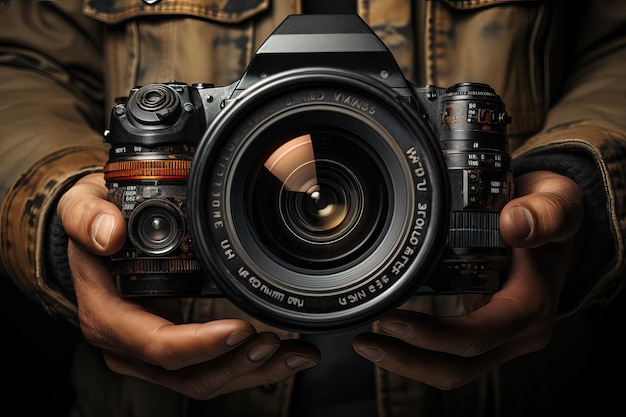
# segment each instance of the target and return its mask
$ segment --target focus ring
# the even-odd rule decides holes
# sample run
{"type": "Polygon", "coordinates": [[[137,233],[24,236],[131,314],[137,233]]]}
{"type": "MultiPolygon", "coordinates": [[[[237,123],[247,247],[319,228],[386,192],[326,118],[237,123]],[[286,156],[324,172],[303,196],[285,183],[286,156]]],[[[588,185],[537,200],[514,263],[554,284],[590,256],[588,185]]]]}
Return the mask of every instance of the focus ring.
{"type": "Polygon", "coordinates": [[[138,179],[165,178],[176,178],[187,179],[191,165],[191,160],[185,160],[177,159],[175,160],[128,160],[112,162],[107,163],[104,167],[104,176],[106,181],[134,180],[138,179]]]}
{"type": "Polygon", "coordinates": [[[447,247],[456,248],[477,248],[481,247],[494,248],[506,248],[508,247],[499,230],[499,221],[500,213],[492,212],[453,211],[450,217],[450,227],[447,247]]]}

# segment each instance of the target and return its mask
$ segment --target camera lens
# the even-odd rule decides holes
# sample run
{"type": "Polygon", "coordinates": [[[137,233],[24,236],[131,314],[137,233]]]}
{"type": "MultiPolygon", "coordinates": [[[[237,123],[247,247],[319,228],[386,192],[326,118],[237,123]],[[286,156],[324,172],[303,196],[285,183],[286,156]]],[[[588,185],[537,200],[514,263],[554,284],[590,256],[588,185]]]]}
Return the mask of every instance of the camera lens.
{"type": "Polygon", "coordinates": [[[160,199],[153,199],[143,203],[136,208],[131,215],[128,222],[128,229],[129,237],[135,246],[144,253],[150,255],[165,255],[178,247],[185,230],[184,216],[180,209],[168,201],[160,199]]]}
{"type": "Polygon", "coordinates": [[[269,323],[299,331],[326,331],[353,326],[369,321],[407,299],[434,268],[443,249],[447,232],[449,185],[436,137],[421,124],[408,104],[392,95],[388,89],[368,77],[336,70],[318,69],[314,71],[289,71],[251,87],[219,114],[198,146],[189,177],[188,221],[200,262],[225,295],[251,314],[269,323]]]}
{"type": "MultiPolygon", "coordinates": [[[[294,268],[322,270],[348,264],[366,254],[373,241],[379,234],[388,209],[389,177],[380,167],[381,161],[376,161],[362,138],[343,132],[338,126],[333,132],[315,131],[288,140],[274,151],[270,145],[270,157],[257,168],[244,186],[250,196],[246,218],[256,237],[279,263],[294,268]]],[[[295,116],[288,124],[307,125],[306,117],[295,116]]],[[[284,129],[288,132],[294,128],[279,123],[271,129],[284,129]]]]}
{"type": "Polygon", "coordinates": [[[452,194],[451,202],[450,230],[440,272],[426,284],[424,290],[440,293],[481,292],[490,294],[500,289],[508,274],[510,248],[501,235],[499,227],[500,211],[513,196],[513,162],[509,153],[506,126],[511,120],[500,98],[490,86],[477,83],[460,83],[448,88],[443,96],[443,121],[440,141],[452,188],[459,191],[452,194]]]}
{"type": "Polygon", "coordinates": [[[360,184],[352,172],[334,161],[312,161],[307,164],[316,164],[320,174],[315,185],[308,190],[298,191],[291,191],[282,187],[279,193],[279,205],[281,218],[291,234],[306,243],[312,245],[333,243],[346,237],[358,223],[363,213],[363,191],[360,184]]]}

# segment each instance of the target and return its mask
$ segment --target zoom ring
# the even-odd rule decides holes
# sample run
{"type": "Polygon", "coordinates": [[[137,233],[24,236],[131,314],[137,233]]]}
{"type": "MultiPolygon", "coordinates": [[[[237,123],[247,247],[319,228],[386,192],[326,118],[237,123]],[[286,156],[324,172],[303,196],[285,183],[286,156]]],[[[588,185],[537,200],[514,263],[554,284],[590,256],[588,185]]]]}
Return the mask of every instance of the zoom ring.
{"type": "Polygon", "coordinates": [[[115,181],[133,179],[160,178],[187,178],[191,164],[191,160],[174,159],[172,160],[128,160],[112,162],[107,163],[104,168],[105,181],[115,181]]]}
{"type": "Polygon", "coordinates": [[[500,213],[490,212],[476,212],[467,211],[463,212],[452,212],[450,219],[450,227],[448,239],[448,247],[457,248],[476,248],[480,247],[497,248],[506,248],[508,247],[501,234],[499,228],[499,221],[500,213]]]}
{"type": "Polygon", "coordinates": [[[116,275],[154,274],[166,274],[187,273],[200,271],[200,267],[199,263],[196,259],[192,258],[187,259],[183,258],[143,258],[135,259],[123,258],[124,262],[112,262],[112,272],[116,275]]]}

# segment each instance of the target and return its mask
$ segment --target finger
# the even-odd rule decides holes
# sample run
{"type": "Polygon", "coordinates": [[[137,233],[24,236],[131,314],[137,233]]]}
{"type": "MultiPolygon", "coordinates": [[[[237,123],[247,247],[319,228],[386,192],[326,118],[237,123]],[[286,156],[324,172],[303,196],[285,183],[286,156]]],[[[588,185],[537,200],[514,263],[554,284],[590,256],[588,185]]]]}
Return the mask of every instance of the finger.
{"type": "Polygon", "coordinates": [[[313,346],[300,341],[290,340],[281,343],[275,335],[270,333],[260,333],[256,337],[237,349],[213,361],[185,368],[177,372],[172,372],[144,363],[110,355],[106,356],[107,364],[118,372],[140,378],[168,387],[194,399],[205,400],[224,394],[252,387],[280,382],[299,371],[313,366],[319,362],[319,351],[313,346]]]}
{"type": "Polygon", "coordinates": [[[519,295],[513,295],[519,288],[528,284],[520,281],[495,294],[487,305],[465,316],[453,317],[434,317],[415,312],[399,310],[393,312],[381,319],[381,329],[389,335],[375,334],[363,334],[356,337],[352,345],[358,353],[378,366],[391,372],[443,389],[452,389],[461,386],[483,374],[493,367],[518,356],[544,348],[550,337],[553,312],[551,303],[542,298],[532,303],[523,302],[534,292],[525,287],[519,295]]]}
{"type": "Polygon", "coordinates": [[[94,253],[102,255],[111,255],[121,248],[126,238],[126,229],[125,220],[119,208],[106,200],[106,188],[102,174],[92,174],[81,179],[61,197],[57,206],[57,211],[62,224],[69,237],[94,253]]]}
{"type": "Polygon", "coordinates": [[[544,346],[550,336],[551,328],[547,323],[551,323],[558,300],[560,286],[564,278],[556,267],[545,267],[545,258],[546,254],[567,253],[565,244],[562,250],[558,246],[549,250],[536,250],[514,249],[514,263],[512,263],[507,282],[501,290],[493,294],[488,303],[464,315],[445,317],[437,317],[412,311],[396,310],[379,319],[379,325],[382,331],[417,347],[464,357],[477,356],[514,340],[520,340],[532,335],[533,346],[514,346],[516,354],[528,353],[528,349],[537,350],[544,346]]]}
{"type": "Polygon", "coordinates": [[[554,317],[564,274],[554,262],[546,266],[546,260],[551,256],[567,255],[573,246],[568,243],[530,250],[514,248],[515,261],[512,265],[509,279],[502,289],[493,295],[487,304],[467,315],[455,317],[434,317],[416,312],[397,310],[380,319],[380,326],[387,335],[364,334],[355,338],[353,345],[357,352],[377,365],[392,372],[444,389],[451,389],[462,385],[479,376],[494,366],[524,354],[542,349],[550,339],[554,317]]]}
{"type": "Polygon", "coordinates": [[[355,338],[355,349],[358,354],[370,360],[378,366],[392,373],[416,380],[443,390],[448,390],[460,387],[479,377],[492,368],[512,358],[507,352],[511,352],[510,346],[506,345],[479,356],[469,357],[463,357],[419,348],[391,337],[373,333],[365,333],[355,338]]]}
{"type": "Polygon", "coordinates": [[[127,361],[120,357],[109,356],[105,355],[108,366],[116,372],[137,377],[168,387],[192,397],[201,399],[215,395],[217,391],[242,375],[251,372],[257,368],[279,348],[280,342],[277,336],[271,333],[262,333],[257,335],[241,348],[219,356],[219,360],[211,361],[209,357],[200,365],[183,367],[175,372],[156,366],[152,366],[142,361],[127,361]]]}
{"type": "Polygon", "coordinates": [[[319,362],[321,356],[319,350],[315,345],[298,340],[283,340],[278,350],[260,366],[253,371],[242,375],[217,391],[215,396],[244,389],[253,386],[268,385],[282,381],[290,377],[299,371],[313,367],[319,362]]]}
{"type": "Polygon", "coordinates": [[[512,200],[502,209],[500,219],[500,229],[504,238],[511,246],[525,248],[535,248],[551,242],[561,242],[574,236],[581,226],[583,215],[583,198],[581,189],[574,181],[564,176],[545,171],[537,171],[523,175],[516,179],[515,187],[518,197],[512,200]]]}
{"type": "Polygon", "coordinates": [[[149,311],[140,303],[133,299],[119,297],[112,278],[103,262],[80,246],[70,241],[67,255],[74,259],[71,269],[78,300],[78,308],[79,320],[83,334],[90,343],[111,352],[143,361],[168,369],[177,369],[216,358],[238,346],[257,333],[251,324],[241,320],[219,320],[206,323],[194,323],[178,325],[149,311]],[[108,314],[100,314],[104,310],[108,314]]]}
{"type": "Polygon", "coordinates": [[[566,272],[561,272],[558,264],[545,261],[551,256],[568,256],[571,244],[553,244],[548,247],[530,250],[515,248],[508,279],[502,289],[491,296],[488,303],[464,315],[444,317],[437,317],[417,312],[402,310],[396,310],[382,317],[378,322],[382,331],[417,347],[464,357],[477,356],[512,341],[528,338],[532,340],[533,345],[513,346],[517,355],[542,348],[550,337],[552,321],[558,301],[561,286],[566,272]]]}
{"type": "Polygon", "coordinates": [[[454,317],[434,317],[415,312],[398,310],[386,315],[381,321],[380,325],[383,332],[418,348],[440,352],[459,357],[476,357],[522,336],[519,331],[525,332],[527,328],[523,320],[524,315],[508,311],[504,317],[502,311],[492,305],[490,309],[485,307],[469,315],[454,317]]]}

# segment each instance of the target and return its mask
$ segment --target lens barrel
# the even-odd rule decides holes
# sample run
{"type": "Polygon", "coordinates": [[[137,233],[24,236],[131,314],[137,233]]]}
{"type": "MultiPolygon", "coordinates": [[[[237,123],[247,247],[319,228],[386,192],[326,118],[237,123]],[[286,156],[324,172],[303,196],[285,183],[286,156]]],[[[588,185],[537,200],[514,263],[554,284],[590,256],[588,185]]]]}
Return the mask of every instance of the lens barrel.
{"type": "Polygon", "coordinates": [[[197,111],[198,101],[193,95],[193,91],[184,84],[169,83],[165,84],[150,84],[132,90],[127,98],[112,110],[110,131],[105,135],[105,140],[111,143],[108,160],[104,167],[104,177],[109,190],[107,198],[119,207],[127,221],[128,238],[123,248],[111,257],[111,270],[116,279],[119,293],[124,296],[180,296],[201,294],[207,283],[193,249],[187,223],[187,181],[197,142],[204,125],[203,114],[197,111]]]}
{"type": "Polygon", "coordinates": [[[407,299],[435,266],[445,242],[449,209],[447,176],[437,141],[405,100],[397,100],[390,89],[368,77],[344,71],[321,68],[285,72],[255,84],[217,116],[199,145],[189,176],[189,219],[192,236],[201,263],[227,297],[252,314],[278,326],[303,331],[323,331],[354,326],[370,320],[407,299]]]}
{"type": "Polygon", "coordinates": [[[510,122],[510,118],[501,99],[489,85],[477,83],[461,83],[448,88],[442,96],[442,106],[441,125],[439,137],[451,184],[451,208],[448,240],[439,272],[420,290],[425,292],[446,293],[493,293],[500,289],[507,276],[510,256],[510,249],[500,233],[499,225],[500,211],[513,196],[513,163],[509,152],[506,127],[510,122]]]}

